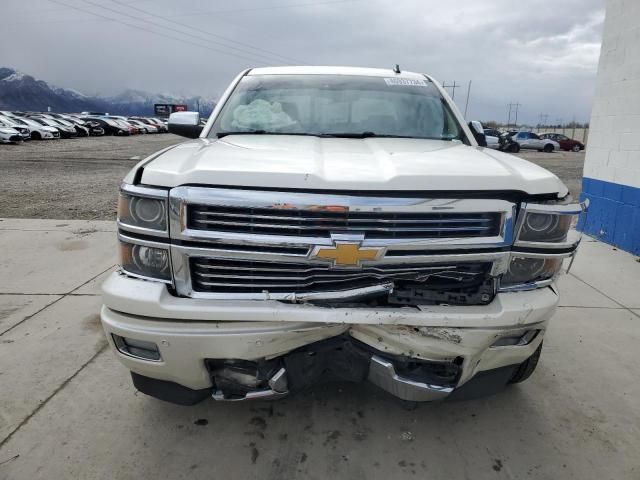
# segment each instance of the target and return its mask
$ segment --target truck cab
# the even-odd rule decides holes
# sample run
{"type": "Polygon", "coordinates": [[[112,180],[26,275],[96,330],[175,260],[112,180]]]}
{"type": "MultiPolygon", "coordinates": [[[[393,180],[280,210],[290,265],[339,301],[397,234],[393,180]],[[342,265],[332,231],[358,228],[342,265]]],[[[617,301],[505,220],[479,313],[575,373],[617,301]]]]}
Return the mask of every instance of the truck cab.
{"type": "Polygon", "coordinates": [[[336,67],[281,67],[244,70],[230,85],[203,128],[196,112],[172,113],[168,129],[191,139],[143,159],[122,181],[118,209],[119,268],[103,284],[102,324],[115,355],[132,373],[134,385],[145,394],[176,403],[193,404],[208,398],[226,402],[298,395],[329,381],[370,382],[402,400],[414,402],[477,397],[525,380],[536,368],[548,324],[559,302],[555,280],[574,256],[580,239],[571,226],[586,206],[574,203],[564,184],[549,171],[519,158],[478,145],[480,132],[472,131],[442,87],[428,75],[395,70],[336,67]]]}

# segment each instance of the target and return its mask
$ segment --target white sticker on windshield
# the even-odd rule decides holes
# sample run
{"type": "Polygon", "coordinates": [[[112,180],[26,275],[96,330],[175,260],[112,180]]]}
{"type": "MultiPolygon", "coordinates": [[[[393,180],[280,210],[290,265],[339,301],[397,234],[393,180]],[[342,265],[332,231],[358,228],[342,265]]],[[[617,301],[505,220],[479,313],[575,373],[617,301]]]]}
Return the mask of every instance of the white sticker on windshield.
{"type": "Polygon", "coordinates": [[[426,87],[427,85],[426,80],[420,79],[398,78],[383,78],[388,86],[415,86],[426,87]]]}

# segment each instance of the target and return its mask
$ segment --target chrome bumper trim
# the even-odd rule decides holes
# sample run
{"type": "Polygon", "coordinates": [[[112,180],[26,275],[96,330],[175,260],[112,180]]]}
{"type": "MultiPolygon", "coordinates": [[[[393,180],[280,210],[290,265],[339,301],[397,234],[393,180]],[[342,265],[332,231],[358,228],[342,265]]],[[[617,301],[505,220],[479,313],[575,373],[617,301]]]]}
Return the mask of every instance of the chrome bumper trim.
{"type": "Polygon", "coordinates": [[[428,384],[401,377],[396,372],[392,363],[380,357],[373,355],[371,359],[368,380],[379,387],[393,395],[403,400],[420,402],[441,400],[445,398],[454,391],[453,387],[446,387],[428,384]]]}

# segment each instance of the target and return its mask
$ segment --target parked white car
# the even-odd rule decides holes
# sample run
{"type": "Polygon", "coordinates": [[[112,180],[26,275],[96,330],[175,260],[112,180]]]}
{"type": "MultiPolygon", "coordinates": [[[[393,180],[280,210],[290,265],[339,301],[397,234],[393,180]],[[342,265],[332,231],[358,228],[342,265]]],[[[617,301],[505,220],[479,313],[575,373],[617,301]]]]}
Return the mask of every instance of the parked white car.
{"type": "Polygon", "coordinates": [[[22,143],[23,139],[20,133],[16,130],[12,128],[0,126],[0,143],[22,143]]]}
{"type": "Polygon", "coordinates": [[[203,129],[198,112],[173,113],[170,118],[169,131],[192,139],[146,157],[125,177],[121,186],[117,223],[121,266],[103,282],[102,325],[115,355],[132,373],[133,384],[142,392],[175,403],[194,404],[208,397],[221,401],[279,398],[330,381],[370,382],[407,402],[470,398],[526,380],[536,368],[550,318],[559,302],[555,279],[576,252],[580,236],[569,227],[585,206],[573,203],[567,188],[555,175],[537,165],[499,151],[477,147],[484,134],[472,131],[443,88],[428,75],[394,70],[335,67],[252,68],[241,73],[225,93],[203,129]]]}
{"type": "Polygon", "coordinates": [[[0,127],[6,127],[11,128],[19,132],[23,140],[23,141],[31,140],[31,133],[30,129],[26,126],[17,124],[18,123],[8,118],[0,115],[0,127]]]}
{"type": "Polygon", "coordinates": [[[6,117],[19,125],[25,125],[31,130],[31,140],[39,140],[60,139],[60,132],[54,127],[44,125],[40,123],[25,117],[6,117]]]}
{"type": "Polygon", "coordinates": [[[518,143],[521,149],[532,149],[549,153],[560,149],[560,146],[557,142],[550,139],[544,139],[532,132],[524,131],[520,131],[512,134],[512,139],[517,143],[518,143]]]}

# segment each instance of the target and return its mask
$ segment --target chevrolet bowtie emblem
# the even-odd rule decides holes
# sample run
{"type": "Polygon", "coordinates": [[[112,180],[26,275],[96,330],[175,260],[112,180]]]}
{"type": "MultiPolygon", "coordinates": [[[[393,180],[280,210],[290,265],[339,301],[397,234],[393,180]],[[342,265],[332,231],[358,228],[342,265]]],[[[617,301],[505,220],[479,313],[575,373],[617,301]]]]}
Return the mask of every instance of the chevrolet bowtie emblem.
{"type": "Polygon", "coordinates": [[[319,246],[315,247],[311,253],[310,257],[332,261],[334,266],[355,267],[361,266],[361,261],[366,260],[378,260],[384,253],[385,248],[379,247],[361,247],[359,243],[354,243],[336,242],[334,246],[329,247],[319,246]]]}

